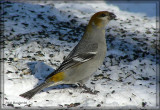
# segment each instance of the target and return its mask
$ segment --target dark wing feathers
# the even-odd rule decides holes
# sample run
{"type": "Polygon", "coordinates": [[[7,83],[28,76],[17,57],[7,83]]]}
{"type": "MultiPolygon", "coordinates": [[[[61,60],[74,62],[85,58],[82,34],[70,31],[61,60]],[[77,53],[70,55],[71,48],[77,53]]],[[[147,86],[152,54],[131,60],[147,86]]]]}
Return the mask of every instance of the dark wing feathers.
{"type": "Polygon", "coordinates": [[[47,79],[51,76],[57,73],[67,69],[83,63],[91,59],[97,54],[98,44],[94,43],[95,44],[91,44],[87,46],[88,47],[82,49],[82,48],[76,46],[66,58],[62,63],[59,68],[52,73],[48,76],[47,76],[46,80],[47,79]]]}

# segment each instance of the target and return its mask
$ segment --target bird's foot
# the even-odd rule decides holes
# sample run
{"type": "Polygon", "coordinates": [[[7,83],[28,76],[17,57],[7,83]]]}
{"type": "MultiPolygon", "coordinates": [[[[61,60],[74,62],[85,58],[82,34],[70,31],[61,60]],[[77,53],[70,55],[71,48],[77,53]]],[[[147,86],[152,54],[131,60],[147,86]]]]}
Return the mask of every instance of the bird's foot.
{"type": "Polygon", "coordinates": [[[96,95],[99,91],[95,90],[90,89],[92,88],[88,88],[85,84],[81,85],[83,84],[78,84],[79,89],[80,88],[81,88],[85,89],[80,93],[88,93],[96,95]]]}

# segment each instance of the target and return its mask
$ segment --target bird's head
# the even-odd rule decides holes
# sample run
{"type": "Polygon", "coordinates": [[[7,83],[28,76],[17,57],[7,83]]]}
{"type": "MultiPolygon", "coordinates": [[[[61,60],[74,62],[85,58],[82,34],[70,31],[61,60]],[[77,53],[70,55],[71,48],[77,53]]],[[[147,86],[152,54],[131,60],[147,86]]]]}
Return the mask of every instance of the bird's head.
{"type": "Polygon", "coordinates": [[[88,26],[96,26],[98,28],[104,28],[109,22],[111,20],[115,19],[116,17],[113,13],[106,11],[102,11],[95,13],[91,18],[89,22],[88,26]]]}

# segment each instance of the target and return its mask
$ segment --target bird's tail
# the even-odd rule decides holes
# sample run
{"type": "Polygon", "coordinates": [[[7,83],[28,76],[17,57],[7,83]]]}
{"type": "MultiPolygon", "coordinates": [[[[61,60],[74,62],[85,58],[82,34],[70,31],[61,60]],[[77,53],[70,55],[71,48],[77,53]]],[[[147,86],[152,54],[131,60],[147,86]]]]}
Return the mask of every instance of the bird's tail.
{"type": "Polygon", "coordinates": [[[49,86],[50,84],[46,82],[43,83],[33,89],[30,90],[22,94],[20,94],[20,96],[25,98],[30,99],[37,93],[43,89],[49,86]]]}

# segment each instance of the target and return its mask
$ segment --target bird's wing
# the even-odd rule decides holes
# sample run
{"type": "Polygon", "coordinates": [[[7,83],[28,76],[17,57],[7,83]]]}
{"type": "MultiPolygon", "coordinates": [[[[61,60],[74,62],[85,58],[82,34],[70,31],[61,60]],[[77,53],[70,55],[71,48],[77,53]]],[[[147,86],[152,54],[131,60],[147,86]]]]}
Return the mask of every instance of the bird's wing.
{"type": "Polygon", "coordinates": [[[60,71],[62,71],[71,67],[73,67],[77,65],[81,64],[93,58],[97,53],[98,48],[98,44],[96,43],[92,43],[94,44],[89,44],[84,48],[83,46],[83,50],[80,46],[76,46],[73,50],[68,56],[62,63],[58,69],[60,71]]]}
{"type": "Polygon", "coordinates": [[[62,72],[67,69],[78,65],[83,63],[93,58],[97,53],[98,48],[98,44],[96,43],[92,43],[94,44],[87,44],[86,48],[83,48],[83,50],[79,44],[79,46],[77,45],[71,52],[67,57],[62,63],[59,68],[58,68],[52,73],[45,78],[47,79],[52,76],[60,72],[62,72]]]}
{"type": "Polygon", "coordinates": [[[80,53],[94,52],[97,52],[98,46],[98,45],[99,44],[95,43],[90,44],[90,43],[85,41],[85,43],[84,44],[80,43],[77,45],[75,47],[65,59],[66,60],[71,58],[76,55],[80,53]]]}

